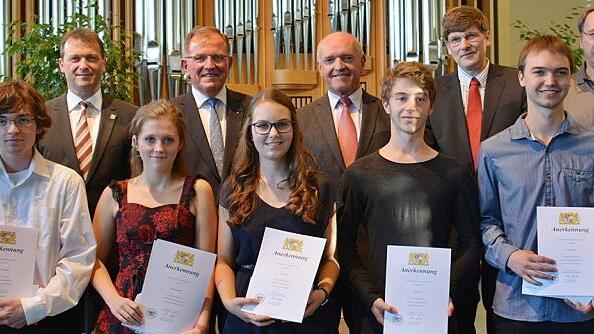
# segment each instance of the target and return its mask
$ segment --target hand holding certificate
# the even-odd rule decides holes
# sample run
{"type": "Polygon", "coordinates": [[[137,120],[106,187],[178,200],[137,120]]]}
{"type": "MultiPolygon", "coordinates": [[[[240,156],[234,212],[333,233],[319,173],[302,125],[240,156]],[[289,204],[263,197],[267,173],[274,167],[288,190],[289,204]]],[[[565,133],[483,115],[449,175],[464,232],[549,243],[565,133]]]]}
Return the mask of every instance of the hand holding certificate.
{"type": "Polygon", "coordinates": [[[136,302],[141,304],[144,314],[144,323],[140,326],[128,326],[136,331],[147,333],[178,333],[191,328],[196,323],[197,317],[202,307],[214,265],[216,255],[193,248],[158,239],[154,242],[141,294],[137,295],[136,302]]]}
{"type": "Polygon", "coordinates": [[[261,302],[256,305],[245,305],[241,311],[262,315],[266,315],[272,318],[301,323],[302,321],[307,302],[324,248],[326,239],[314,237],[268,228],[266,228],[254,271],[249,284],[246,297],[257,297],[261,302]]]}
{"type": "Polygon", "coordinates": [[[0,226],[0,298],[13,297],[11,298],[29,297],[32,293],[38,237],[38,232],[36,229],[13,226],[0,226]]]}
{"type": "Polygon", "coordinates": [[[553,297],[573,300],[581,302],[587,300],[591,300],[594,295],[594,266],[590,265],[589,258],[594,252],[594,208],[544,207],[537,207],[537,214],[538,253],[556,260],[557,273],[552,273],[554,280],[538,280],[542,285],[538,286],[523,281],[522,294],[553,297]]]}
{"type": "Polygon", "coordinates": [[[385,313],[384,318],[384,333],[412,334],[427,333],[446,334],[448,327],[448,315],[451,250],[442,248],[395,246],[388,246],[386,274],[386,289],[385,293],[386,301],[389,305],[395,306],[398,310],[397,314],[385,313]]]}

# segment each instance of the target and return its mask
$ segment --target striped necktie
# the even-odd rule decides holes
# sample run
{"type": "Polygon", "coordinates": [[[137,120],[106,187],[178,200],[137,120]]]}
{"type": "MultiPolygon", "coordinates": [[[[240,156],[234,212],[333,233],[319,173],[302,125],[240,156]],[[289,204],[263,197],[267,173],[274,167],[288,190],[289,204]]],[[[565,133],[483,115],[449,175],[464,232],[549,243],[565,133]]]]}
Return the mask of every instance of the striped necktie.
{"type": "Polygon", "coordinates": [[[81,172],[84,179],[87,180],[88,174],[91,166],[92,154],[92,142],[89,127],[87,121],[87,113],[89,105],[87,102],[81,100],[80,104],[83,108],[82,112],[76,127],[76,131],[74,141],[76,154],[81,172]]]}

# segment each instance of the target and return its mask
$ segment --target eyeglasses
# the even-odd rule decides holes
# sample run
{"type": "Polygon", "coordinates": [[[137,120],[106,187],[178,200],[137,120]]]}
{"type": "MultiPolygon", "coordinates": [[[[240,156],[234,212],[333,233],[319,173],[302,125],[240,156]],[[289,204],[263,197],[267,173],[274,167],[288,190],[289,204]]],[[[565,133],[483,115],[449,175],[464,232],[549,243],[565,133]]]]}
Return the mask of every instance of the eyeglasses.
{"type": "Polygon", "coordinates": [[[25,116],[21,116],[14,119],[9,119],[4,117],[0,117],[0,128],[4,129],[8,129],[9,128],[11,123],[20,128],[31,127],[34,122],[34,118],[25,116]]]}
{"type": "Polygon", "coordinates": [[[588,39],[590,40],[594,40],[594,31],[590,31],[588,32],[583,32],[582,35],[588,39]]]}
{"type": "Polygon", "coordinates": [[[450,46],[455,47],[459,47],[463,39],[470,43],[473,43],[479,40],[480,36],[480,34],[475,32],[470,32],[460,36],[455,36],[447,40],[447,42],[450,46]]]}
{"type": "Polygon", "coordinates": [[[214,63],[221,63],[228,59],[229,57],[228,55],[212,54],[208,55],[201,55],[187,56],[183,58],[200,64],[201,64],[206,62],[209,57],[214,63]]]}
{"type": "Polygon", "coordinates": [[[267,121],[262,121],[250,124],[254,130],[256,134],[262,135],[266,135],[270,133],[272,127],[275,127],[278,133],[289,133],[292,129],[293,121],[284,120],[275,123],[265,122],[267,121]]]}

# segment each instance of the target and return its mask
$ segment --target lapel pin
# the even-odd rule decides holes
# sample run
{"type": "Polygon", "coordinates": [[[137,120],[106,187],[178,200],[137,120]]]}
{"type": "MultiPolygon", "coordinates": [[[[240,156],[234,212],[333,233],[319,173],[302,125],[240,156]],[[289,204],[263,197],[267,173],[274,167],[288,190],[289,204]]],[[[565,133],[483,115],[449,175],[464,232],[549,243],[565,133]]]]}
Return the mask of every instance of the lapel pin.
{"type": "Polygon", "coordinates": [[[112,113],[111,115],[110,113],[110,119],[112,120],[116,119],[116,115],[112,113]]]}

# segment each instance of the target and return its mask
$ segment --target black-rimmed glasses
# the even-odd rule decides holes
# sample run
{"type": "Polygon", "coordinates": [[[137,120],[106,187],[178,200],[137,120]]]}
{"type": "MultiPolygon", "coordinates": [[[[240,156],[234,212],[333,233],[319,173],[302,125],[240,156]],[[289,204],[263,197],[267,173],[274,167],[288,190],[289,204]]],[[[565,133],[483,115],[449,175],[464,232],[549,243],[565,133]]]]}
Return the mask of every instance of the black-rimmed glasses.
{"type": "Polygon", "coordinates": [[[250,124],[253,128],[256,134],[262,135],[266,135],[270,133],[272,127],[275,127],[278,133],[287,133],[291,131],[293,126],[293,121],[284,120],[278,122],[272,123],[264,121],[261,121],[250,124]]]}

